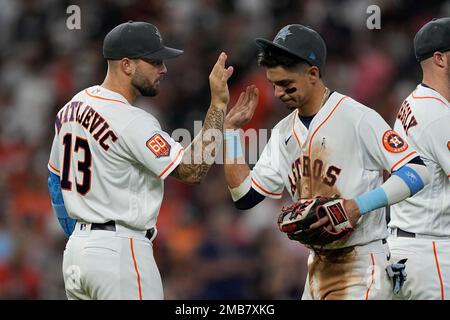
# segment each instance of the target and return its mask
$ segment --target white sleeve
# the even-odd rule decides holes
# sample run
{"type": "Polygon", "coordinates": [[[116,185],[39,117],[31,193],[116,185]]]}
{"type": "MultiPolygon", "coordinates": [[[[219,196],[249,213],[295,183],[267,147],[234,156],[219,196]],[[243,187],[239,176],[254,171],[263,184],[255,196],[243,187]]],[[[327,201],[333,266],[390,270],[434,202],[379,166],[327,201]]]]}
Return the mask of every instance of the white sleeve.
{"type": "Polygon", "coordinates": [[[390,173],[400,168],[418,155],[416,151],[409,146],[406,140],[393,130],[390,127],[379,114],[372,110],[364,114],[359,125],[359,136],[360,142],[364,149],[363,154],[364,155],[365,169],[370,170],[379,170],[385,169],[390,173]]]}
{"type": "Polygon", "coordinates": [[[131,157],[140,163],[162,179],[164,179],[178,166],[182,159],[184,151],[183,147],[177,142],[173,140],[171,136],[162,130],[157,120],[149,115],[141,115],[132,121],[123,131],[120,138],[121,142],[131,157]]]}
{"type": "Polygon", "coordinates": [[[429,125],[420,139],[427,139],[426,143],[421,144],[424,145],[429,146],[429,151],[435,160],[443,170],[450,179],[450,115],[446,115],[448,116],[443,117],[429,125]]]}
{"type": "Polygon", "coordinates": [[[259,193],[269,198],[280,199],[284,188],[284,184],[280,170],[280,159],[281,155],[279,137],[280,137],[276,130],[272,130],[273,134],[266,145],[259,159],[251,172],[251,182],[252,188],[256,190],[259,193]]]}
{"type": "Polygon", "coordinates": [[[59,135],[55,134],[52,145],[48,165],[48,169],[55,174],[59,175],[60,177],[60,171],[59,150],[59,141],[58,136],[59,135]]]}

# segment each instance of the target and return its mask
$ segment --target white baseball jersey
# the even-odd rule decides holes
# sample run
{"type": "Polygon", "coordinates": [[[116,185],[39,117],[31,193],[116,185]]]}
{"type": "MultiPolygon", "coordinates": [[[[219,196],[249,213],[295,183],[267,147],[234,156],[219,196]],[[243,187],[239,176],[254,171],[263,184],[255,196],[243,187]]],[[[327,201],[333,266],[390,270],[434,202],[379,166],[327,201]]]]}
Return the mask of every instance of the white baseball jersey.
{"type": "Polygon", "coordinates": [[[423,85],[418,85],[415,91],[406,98],[399,111],[395,124],[395,130],[405,137],[408,143],[419,152],[430,173],[431,181],[419,192],[413,196],[391,207],[391,219],[389,226],[393,228],[399,228],[415,233],[436,236],[450,236],[450,112],[450,103],[436,91],[423,85]]]}
{"type": "MultiPolygon", "coordinates": [[[[398,134],[397,135],[375,111],[342,94],[333,92],[324,105],[313,119],[308,130],[300,120],[297,109],[277,124],[268,143],[251,173],[252,187],[264,196],[275,198],[280,198],[285,187],[294,201],[300,198],[337,195],[344,198],[351,199],[383,184],[383,170],[393,171],[399,168],[418,155],[398,134]]],[[[384,239],[388,236],[385,219],[385,208],[380,208],[364,215],[360,220],[357,227],[349,238],[334,242],[324,248],[337,248],[365,244],[378,239],[384,239]]]]}
{"type": "Polygon", "coordinates": [[[122,95],[99,86],[94,86],[80,92],[58,112],[55,123],[55,134],[48,166],[49,170],[60,176],[62,194],[68,214],[75,219],[92,223],[104,223],[111,220],[137,230],[146,230],[155,226],[163,195],[164,180],[181,161],[183,154],[183,147],[162,130],[156,118],[139,108],[132,106],[122,95]]]}

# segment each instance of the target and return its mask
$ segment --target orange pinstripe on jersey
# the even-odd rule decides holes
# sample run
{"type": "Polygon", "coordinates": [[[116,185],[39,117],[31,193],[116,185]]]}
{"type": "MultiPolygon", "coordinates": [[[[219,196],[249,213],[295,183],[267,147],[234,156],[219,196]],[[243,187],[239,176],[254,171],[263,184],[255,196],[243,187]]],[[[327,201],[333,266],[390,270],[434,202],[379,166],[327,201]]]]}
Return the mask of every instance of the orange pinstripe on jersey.
{"type": "Polygon", "coordinates": [[[48,165],[49,167],[59,174],[60,172],[60,170],[56,169],[49,161],[48,165]]]}
{"type": "MultiPolygon", "coordinates": [[[[347,98],[347,96],[343,96],[337,103],[329,114],[320,124],[314,131],[310,138],[308,146],[308,153],[309,159],[313,159],[311,157],[311,144],[314,137],[317,132],[325,123],[332,115],[343,100],[347,98]]],[[[313,185],[313,179],[310,180],[311,186],[311,190],[314,190],[313,185]]]]}
{"type": "Polygon", "coordinates": [[[372,266],[371,275],[371,282],[366,292],[365,299],[366,300],[368,300],[370,291],[374,282],[375,266],[374,257],[372,252],[371,255],[372,266]]]}
{"type": "Polygon", "coordinates": [[[317,132],[320,128],[331,116],[335,111],[342,101],[348,97],[346,96],[345,96],[341,98],[334,107],[333,109],[330,113],[322,122],[314,131],[309,141],[308,150],[308,155],[311,160],[311,144],[314,137],[317,132]]]}
{"type": "Polygon", "coordinates": [[[175,162],[177,161],[181,154],[181,152],[185,149],[181,148],[178,152],[174,160],[163,170],[159,176],[160,177],[162,177],[166,171],[170,169],[175,162]]]}
{"type": "Polygon", "coordinates": [[[446,106],[448,106],[448,104],[446,104],[443,100],[436,97],[430,96],[416,96],[413,94],[417,91],[415,90],[412,94],[413,99],[433,99],[437,100],[446,106]]]}
{"type": "Polygon", "coordinates": [[[137,276],[138,288],[139,300],[142,300],[142,292],[141,287],[140,276],[137,265],[134,253],[133,240],[134,239],[130,238],[130,246],[131,250],[132,258],[134,264],[134,268],[137,276]]]}
{"type": "Polygon", "coordinates": [[[302,148],[302,146],[298,137],[295,131],[295,126],[296,120],[298,117],[298,109],[296,109],[296,113],[294,114],[293,125],[292,130],[295,137],[298,143],[300,148],[302,148]]]}
{"type": "Polygon", "coordinates": [[[93,98],[109,101],[116,102],[124,104],[128,104],[124,102],[119,100],[106,98],[98,96],[93,95],[88,92],[86,88],[85,90],[85,93],[89,96],[93,98]]]}
{"type": "Polygon", "coordinates": [[[417,153],[418,152],[414,151],[410,153],[401,159],[396,163],[393,166],[390,171],[392,172],[396,170],[394,169],[406,159],[412,155],[417,153]]]}
{"type": "Polygon", "coordinates": [[[262,191],[267,194],[275,196],[280,196],[283,194],[279,193],[273,193],[266,190],[262,187],[252,178],[251,179],[252,183],[262,191]]]}
{"type": "Polygon", "coordinates": [[[444,289],[443,282],[440,269],[437,253],[436,248],[436,243],[437,242],[433,241],[433,251],[435,259],[437,270],[439,280],[440,284],[441,298],[441,300],[444,300],[444,289]]]}

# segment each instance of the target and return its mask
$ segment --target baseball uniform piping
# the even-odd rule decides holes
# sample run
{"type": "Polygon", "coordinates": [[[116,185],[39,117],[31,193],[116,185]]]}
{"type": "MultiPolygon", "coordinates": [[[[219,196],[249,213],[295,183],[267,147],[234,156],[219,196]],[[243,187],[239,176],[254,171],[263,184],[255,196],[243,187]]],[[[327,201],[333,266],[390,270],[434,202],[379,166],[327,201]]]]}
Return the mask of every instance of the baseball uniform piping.
{"type": "Polygon", "coordinates": [[[372,252],[371,254],[372,267],[371,276],[371,281],[370,285],[367,290],[366,293],[365,300],[368,300],[369,296],[369,293],[371,289],[374,282],[374,266],[375,268],[374,263],[375,265],[374,261],[374,257],[372,252]]]}
{"type": "Polygon", "coordinates": [[[175,158],[162,172],[159,176],[161,178],[167,171],[168,170],[172,167],[175,162],[176,164],[176,162],[180,156],[181,152],[185,149],[181,148],[178,152],[175,158]]]}
{"type": "Polygon", "coordinates": [[[296,119],[298,116],[298,109],[297,109],[295,114],[294,115],[292,130],[296,139],[298,143],[300,148],[302,147],[302,146],[298,137],[295,131],[295,127],[296,119]]]}
{"type": "Polygon", "coordinates": [[[85,93],[89,96],[93,98],[95,98],[108,101],[116,102],[124,104],[128,104],[124,102],[119,100],[106,98],[98,96],[93,95],[89,93],[87,89],[85,89],[85,93]]]}
{"type": "Polygon", "coordinates": [[[396,170],[394,169],[406,159],[412,155],[417,153],[418,152],[414,151],[410,153],[401,159],[396,163],[393,165],[390,171],[392,172],[396,170]]]}
{"type": "Polygon", "coordinates": [[[317,132],[320,128],[331,116],[344,99],[348,97],[346,96],[345,96],[341,98],[333,109],[330,113],[322,122],[314,131],[309,141],[308,150],[308,155],[311,160],[311,144],[314,137],[317,132]]]}
{"type": "Polygon", "coordinates": [[[436,97],[428,96],[415,96],[414,94],[415,90],[412,94],[412,98],[415,99],[433,99],[437,100],[446,106],[447,106],[449,105],[442,100],[436,97]]]}
{"type": "Polygon", "coordinates": [[[278,197],[282,195],[281,193],[273,193],[268,191],[263,188],[252,178],[251,180],[254,185],[260,189],[260,190],[269,195],[276,196],[278,197]]]}
{"type": "Polygon", "coordinates": [[[60,170],[56,169],[49,161],[48,166],[52,171],[53,171],[59,175],[60,174],[60,170]]]}
{"type": "Polygon", "coordinates": [[[134,239],[130,238],[130,245],[133,262],[134,263],[134,267],[137,277],[138,286],[139,300],[142,300],[142,292],[141,288],[140,275],[139,273],[137,264],[134,253],[133,240],[134,239]]]}
{"type": "Polygon", "coordinates": [[[435,259],[437,270],[439,280],[440,284],[441,298],[441,300],[444,300],[444,288],[441,273],[438,258],[436,248],[436,244],[434,240],[433,243],[433,251],[435,259]]]}

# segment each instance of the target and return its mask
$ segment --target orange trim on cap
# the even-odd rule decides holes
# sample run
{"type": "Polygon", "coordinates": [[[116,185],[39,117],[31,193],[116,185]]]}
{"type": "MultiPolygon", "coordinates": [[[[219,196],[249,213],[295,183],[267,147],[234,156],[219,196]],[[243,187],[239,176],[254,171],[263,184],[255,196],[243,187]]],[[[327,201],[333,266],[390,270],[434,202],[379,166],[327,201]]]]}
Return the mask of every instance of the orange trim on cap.
{"type": "Polygon", "coordinates": [[[119,100],[106,98],[98,96],[93,95],[89,93],[87,89],[85,89],[85,93],[89,96],[93,98],[95,98],[108,101],[116,102],[124,104],[128,104],[124,102],[119,100]]]}
{"type": "Polygon", "coordinates": [[[178,153],[175,158],[162,172],[159,176],[160,177],[162,177],[166,171],[170,169],[170,168],[178,159],[181,153],[184,149],[182,147],[178,152],[178,153]]]}
{"type": "Polygon", "coordinates": [[[134,264],[134,268],[137,276],[138,288],[139,300],[142,300],[142,293],[141,289],[140,276],[137,265],[134,253],[133,240],[134,239],[130,238],[130,246],[132,255],[132,259],[134,264]]]}
{"type": "Polygon", "coordinates": [[[59,174],[60,172],[60,170],[56,169],[49,161],[48,166],[59,174]]]}
{"type": "Polygon", "coordinates": [[[262,191],[267,194],[275,196],[280,196],[283,194],[279,193],[273,193],[268,191],[263,188],[252,178],[251,179],[252,183],[256,184],[254,185],[256,186],[262,191]]]}
{"type": "Polygon", "coordinates": [[[371,275],[371,281],[370,285],[367,290],[366,293],[365,300],[368,300],[369,296],[369,293],[371,289],[374,282],[375,265],[374,258],[373,254],[371,253],[372,268],[371,275]]]}
{"type": "Polygon", "coordinates": [[[441,274],[440,269],[438,258],[437,256],[436,245],[435,241],[433,241],[433,249],[436,265],[438,274],[439,282],[440,282],[441,300],[444,300],[444,288],[441,274]]]}
{"type": "Polygon", "coordinates": [[[416,89],[412,94],[413,99],[433,99],[437,100],[446,106],[448,106],[448,104],[443,101],[443,100],[436,97],[428,96],[414,96],[414,92],[416,92],[416,89]]]}
{"type": "Polygon", "coordinates": [[[302,147],[302,146],[298,137],[295,131],[295,127],[296,119],[298,116],[298,109],[296,109],[296,113],[294,115],[292,130],[295,137],[298,143],[300,148],[302,147]]]}
{"type": "Polygon", "coordinates": [[[320,128],[331,116],[344,99],[348,97],[346,96],[345,96],[341,98],[330,113],[322,122],[314,131],[309,141],[308,150],[308,155],[311,160],[311,144],[314,137],[314,136],[320,128]]]}
{"type": "Polygon", "coordinates": [[[393,172],[396,166],[397,166],[403,161],[407,158],[416,153],[418,152],[414,151],[410,153],[401,159],[396,163],[393,166],[390,171],[393,172]]]}

